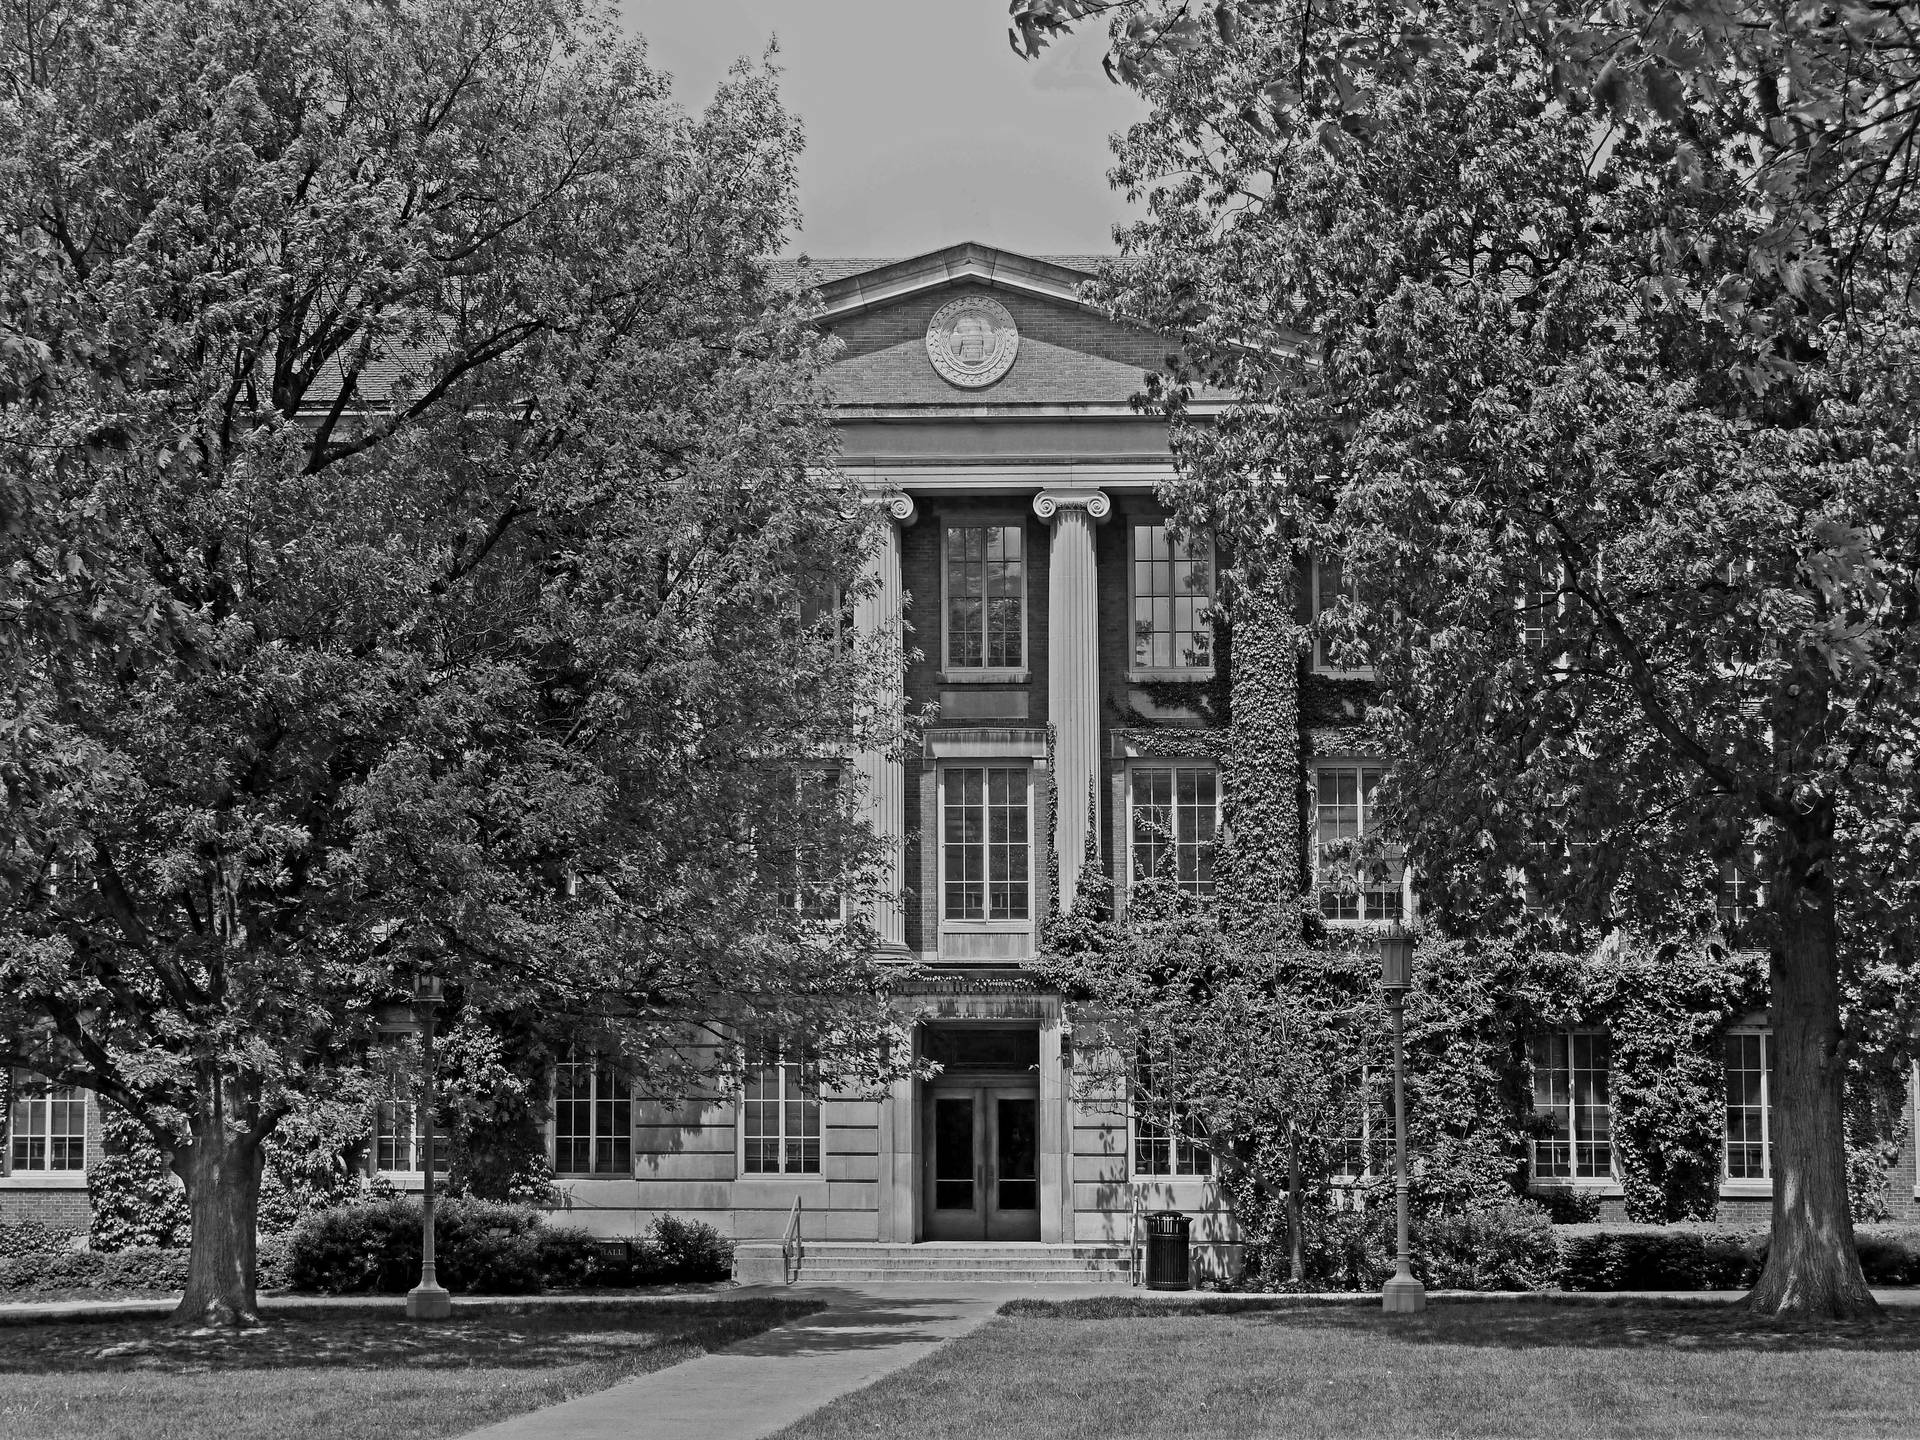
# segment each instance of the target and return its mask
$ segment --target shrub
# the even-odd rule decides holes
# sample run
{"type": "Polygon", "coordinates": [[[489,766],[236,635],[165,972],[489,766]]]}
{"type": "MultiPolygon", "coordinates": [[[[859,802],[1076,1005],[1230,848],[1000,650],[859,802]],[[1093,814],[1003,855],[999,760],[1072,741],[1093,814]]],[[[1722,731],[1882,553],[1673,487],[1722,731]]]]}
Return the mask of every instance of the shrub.
{"type": "Polygon", "coordinates": [[[1420,1231],[1414,1262],[1430,1285],[1443,1289],[1528,1291],[1553,1286],[1560,1258],[1553,1227],[1545,1207],[1519,1199],[1505,1204],[1476,1208],[1464,1214],[1433,1216],[1420,1231]]]}
{"type": "Polygon", "coordinates": [[[0,1260],[0,1293],[10,1292],[82,1289],[113,1292],[132,1291],[178,1291],[184,1287],[187,1268],[187,1251],[175,1249],[135,1248],[116,1252],[74,1251],[38,1254],[0,1260]]]}
{"type": "Polygon", "coordinates": [[[275,1290],[288,1288],[291,1283],[291,1249],[287,1234],[259,1235],[256,1242],[256,1287],[262,1290],[275,1290]]]}
{"type": "Polygon", "coordinates": [[[708,1223],[662,1214],[653,1220],[651,1239],[657,1267],[650,1283],[690,1283],[728,1279],[732,1272],[734,1244],[708,1223]]]}
{"type": "Polygon", "coordinates": [[[574,1287],[619,1287],[718,1281],[731,1277],[733,1242],[703,1222],[662,1215],[656,1218],[648,1235],[622,1238],[594,1237],[576,1228],[549,1226],[540,1234],[541,1268],[547,1284],[574,1287]]]}
{"type": "Polygon", "coordinates": [[[545,1225],[536,1238],[539,1268],[546,1284],[574,1288],[598,1284],[627,1284],[626,1278],[610,1278],[611,1274],[626,1270],[623,1256],[602,1258],[608,1247],[582,1228],[545,1225]]]}
{"type": "Polygon", "coordinates": [[[50,1226],[38,1221],[21,1221],[0,1226],[0,1261],[22,1258],[56,1255],[80,1249],[85,1237],[79,1229],[50,1226]]]}
{"type": "MultiPolygon", "coordinates": [[[[437,1206],[436,1263],[438,1278],[450,1291],[465,1293],[528,1294],[550,1285],[579,1288],[725,1280],[731,1273],[733,1243],[704,1222],[658,1217],[648,1238],[601,1240],[578,1228],[548,1225],[535,1208],[452,1197],[437,1206]]],[[[420,1261],[421,1205],[416,1198],[399,1198],[310,1214],[286,1239],[284,1260],[276,1259],[274,1273],[297,1290],[330,1293],[403,1293],[417,1283],[420,1261]]],[[[262,1275],[268,1274],[266,1242],[262,1243],[262,1275]]]]}
{"type": "Polygon", "coordinates": [[[1534,1192],[1531,1197],[1544,1206],[1552,1223],[1556,1225],[1590,1225],[1599,1223],[1602,1206],[1601,1196],[1593,1190],[1568,1187],[1554,1187],[1534,1192]]]}
{"type": "Polygon", "coordinates": [[[1920,1285],[1920,1231],[1887,1227],[1862,1227],[1855,1232],[1858,1252],[1869,1283],[1878,1286],[1905,1286],[1920,1285]]]}
{"type": "MultiPolygon", "coordinates": [[[[414,1198],[397,1199],[324,1211],[304,1219],[289,1236],[289,1279],[295,1289],[335,1293],[404,1293],[417,1282],[420,1264],[421,1203],[414,1198]]],[[[542,1286],[540,1259],[541,1214],[531,1208],[452,1197],[436,1206],[436,1270],[441,1284],[458,1293],[535,1294],[542,1286]]]]}
{"type": "Polygon", "coordinates": [[[1741,1289],[1750,1287],[1758,1275],[1765,1255],[1765,1238],[1749,1232],[1701,1229],[1644,1229],[1564,1227],[1559,1235],[1559,1282],[1564,1289],[1589,1291],[1741,1289]]]}

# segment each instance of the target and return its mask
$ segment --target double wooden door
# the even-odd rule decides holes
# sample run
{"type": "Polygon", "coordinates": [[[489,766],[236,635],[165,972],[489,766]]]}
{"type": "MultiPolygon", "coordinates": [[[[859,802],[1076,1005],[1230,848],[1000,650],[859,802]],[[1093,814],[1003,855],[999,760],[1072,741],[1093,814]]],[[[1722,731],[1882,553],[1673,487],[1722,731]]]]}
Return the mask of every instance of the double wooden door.
{"type": "Polygon", "coordinates": [[[1039,1100],[1037,1083],[967,1082],[940,1080],[928,1085],[925,1121],[924,1237],[929,1240],[1038,1240],[1040,1236],[1039,1189],[1039,1100]]]}

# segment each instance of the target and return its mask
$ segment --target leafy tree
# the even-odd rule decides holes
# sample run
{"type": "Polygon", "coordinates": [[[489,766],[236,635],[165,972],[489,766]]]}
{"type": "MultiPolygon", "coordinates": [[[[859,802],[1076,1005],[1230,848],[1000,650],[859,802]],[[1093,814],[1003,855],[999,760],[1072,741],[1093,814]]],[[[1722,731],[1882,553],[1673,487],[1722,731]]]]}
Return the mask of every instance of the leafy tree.
{"type": "Polygon", "coordinates": [[[1687,123],[1568,104],[1550,63],[1528,43],[1433,48],[1381,73],[1349,72],[1310,46],[1299,103],[1345,118],[1326,131],[1274,125],[1268,85],[1302,50],[1283,10],[1240,6],[1243,21],[1139,77],[1155,112],[1120,143],[1117,178],[1149,207],[1107,292],[1113,308],[1183,337],[1178,374],[1153,397],[1176,413],[1195,385],[1227,389],[1239,402],[1216,424],[1177,428],[1183,518],[1276,565],[1343,550],[1358,591],[1326,628],[1381,680],[1374,726],[1396,763],[1387,812],[1422,864],[1426,900],[1454,928],[1585,945],[1615,926],[1682,935],[1713,925],[1716,888],[1737,872],[1765,887],[1752,938],[1769,952],[1777,1060],[1774,1243],[1752,1302],[1759,1310],[1848,1315],[1874,1308],[1852,1250],[1846,1178],[1842,986],[1898,997],[1912,972],[1914,745],[1920,737],[1920,518],[1910,450],[1919,340],[1900,265],[1863,255],[1848,274],[1849,305],[1833,305],[1793,266],[1756,270],[1778,216],[1752,184],[1739,133],[1702,108],[1687,123]]]}
{"type": "Polygon", "coordinates": [[[1139,1117],[1170,1136],[1202,1136],[1215,1158],[1217,1175],[1250,1234],[1284,1233],[1292,1282],[1305,1280],[1308,1211],[1323,1209],[1328,1177],[1334,1173],[1354,1107],[1366,1103],[1360,1079],[1380,1030],[1364,984],[1345,992],[1322,981],[1342,968],[1332,957],[1303,947],[1299,934],[1261,928],[1230,936],[1210,908],[1176,888],[1148,881],[1131,889],[1126,915],[1056,934],[1042,973],[1065,992],[1074,1008],[1077,1088],[1083,1102],[1139,1117]],[[1262,1223],[1269,1214],[1280,1217],[1279,1227],[1262,1223]]]}
{"type": "MultiPolygon", "coordinates": [[[[1805,6],[1782,0],[1701,0],[1680,7],[1643,0],[1374,0],[1356,6],[1344,0],[1010,0],[1010,42],[1029,59],[1084,21],[1108,23],[1113,43],[1105,64],[1111,79],[1146,88],[1199,60],[1234,74],[1240,121],[1284,138],[1305,134],[1334,147],[1373,128],[1376,99],[1410,80],[1432,56],[1457,61],[1491,48],[1527,47],[1536,53],[1554,97],[1623,123],[1663,122],[1674,129],[1674,164],[1688,181],[1735,152],[1741,183],[1766,218],[1745,254],[1755,278],[1798,286],[1827,304],[1849,305],[1854,267],[1911,258],[1912,193],[1920,136],[1920,8],[1908,0],[1805,6]],[[1250,30],[1278,37],[1253,53],[1241,44],[1250,30]]],[[[1741,309],[1742,296],[1722,295],[1720,304],[1741,309]]]]}
{"type": "Polygon", "coordinates": [[[254,1242],[264,1143],[299,1105],[354,1084],[377,1005],[400,997],[394,971],[431,966],[483,1011],[535,1015],[623,1058],[639,1085],[674,1094],[713,1053],[688,1041],[750,1030],[807,1031],[831,1066],[873,1069],[885,1013],[865,926],[821,921],[796,895],[837,888],[859,914],[873,846],[849,784],[830,802],[803,775],[823,755],[891,736],[871,647],[845,641],[827,596],[860,593],[860,497],[834,473],[818,339],[802,303],[770,286],[768,263],[793,223],[797,136],[767,69],[737,68],[703,116],[685,116],[608,11],[579,0],[59,0],[0,8],[0,567],[6,577],[0,705],[0,1062],[91,1089],[146,1127],[184,1181],[193,1223],[183,1321],[254,1319],[254,1242]]]}

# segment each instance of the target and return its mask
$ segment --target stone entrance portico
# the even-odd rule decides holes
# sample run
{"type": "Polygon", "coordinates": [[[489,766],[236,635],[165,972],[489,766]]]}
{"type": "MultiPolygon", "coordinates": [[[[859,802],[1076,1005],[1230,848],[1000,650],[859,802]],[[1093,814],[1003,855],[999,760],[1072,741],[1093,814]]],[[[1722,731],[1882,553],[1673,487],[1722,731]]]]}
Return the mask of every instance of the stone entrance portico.
{"type": "Polygon", "coordinates": [[[747,1271],[777,1251],[798,1202],[801,1232],[816,1259],[830,1246],[1024,1248],[1110,1273],[1133,1238],[1138,1210],[1171,1203],[1195,1216],[1203,1263],[1228,1264],[1233,1238],[1211,1177],[1151,1172],[1166,1146],[1136,1146],[1123,1093],[1096,1100],[1078,1085],[1065,1005],[1030,972],[1042,919],[1073,901],[1090,854],[1122,890],[1130,873],[1128,810],[1132,767],[1159,755],[1190,769],[1202,715],[1148,696],[1155,682],[1210,679],[1203,604],[1178,586],[1211,582],[1211,551],[1168,569],[1165,517],[1154,490],[1172,475],[1164,423],[1136,413],[1129,400],[1167,348],[1159,338],[1114,324],[1079,298],[1089,267],[966,245],[904,262],[817,262],[794,277],[822,294],[822,321],[843,343],[831,376],[846,473],[865,489],[884,520],[869,558],[875,586],[855,607],[854,626],[898,655],[899,703],[937,712],[916,753],[852,755],[888,881],[871,917],[885,955],[918,964],[897,995],[922,1071],[879,1096],[838,1093],[791,1056],[749,1083],[748,1091],[674,1109],[636,1104],[633,1177],[559,1177],[577,1223],[626,1234],[661,1212],[705,1218],[740,1240],[747,1271]]]}

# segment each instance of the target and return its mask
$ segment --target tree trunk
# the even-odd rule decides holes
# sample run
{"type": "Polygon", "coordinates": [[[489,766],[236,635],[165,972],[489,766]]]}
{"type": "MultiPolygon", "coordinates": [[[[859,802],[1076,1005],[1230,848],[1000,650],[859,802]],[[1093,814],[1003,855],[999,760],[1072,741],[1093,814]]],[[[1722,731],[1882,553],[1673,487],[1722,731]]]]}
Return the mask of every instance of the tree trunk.
{"type": "Polygon", "coordinates": [[[1836,921],[1832,889],[1825,863],[1832,853],[1817,834],[1802,838],[1781,873],[1783,892],[1776,901],[1781,930],[1771,959],[1772,1074],[1770,1091],[1773,1191],[1771,1246],[1763,1273],[1745,1303],[1759,1314],[1849,1319],[1879,1314],[1856,1252],[1848,1197],[1836,921]]]}
{"type": "Polygon", "coordinates": [[[256,1224],[264,1155],[256,1137],[230,1135],[216,1122],[195,1127],[193,1143],[175,1162],[186,1186],[191,1216],[191,1245],[185,1293],[172,1317],[173,1323],[194,1326],[245,1326],[259,1323],[256,1299],[256,1224]]]}
{"type": "Polygon", "coordinates": [[[1299,1140],[1297,1134],[1291,1137],[1289,1152],[1289,1175],[1286,1208],[1289,1238],[1290,1281],[1296,1285],[1304,1283],[1304,1249],[1302,1229],[1302,1207],[1300,1201],[1301,1176],[1299,1158],[1299,1140]]]}

